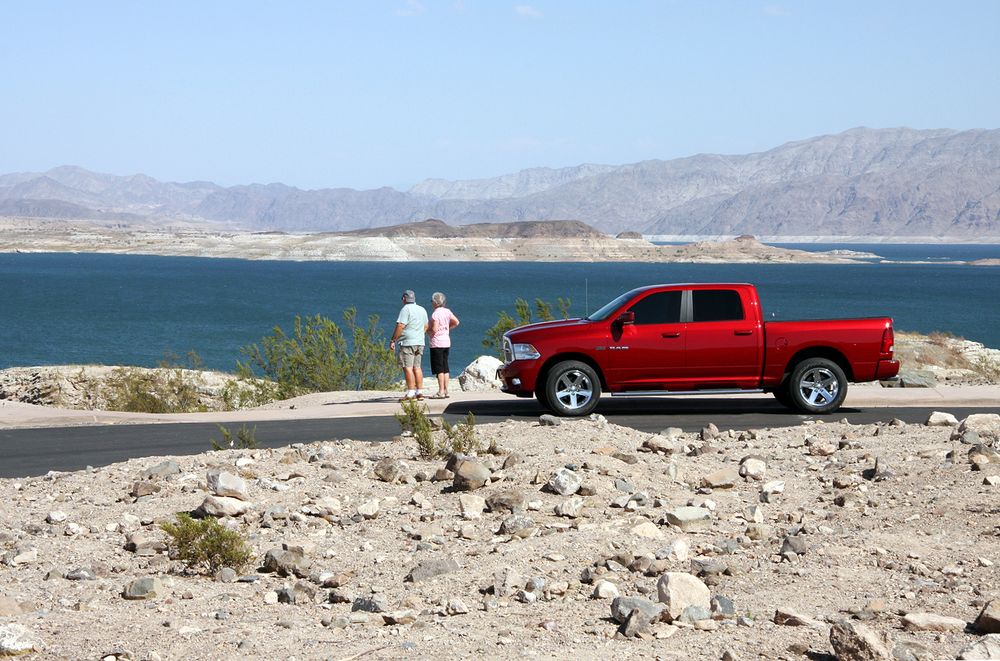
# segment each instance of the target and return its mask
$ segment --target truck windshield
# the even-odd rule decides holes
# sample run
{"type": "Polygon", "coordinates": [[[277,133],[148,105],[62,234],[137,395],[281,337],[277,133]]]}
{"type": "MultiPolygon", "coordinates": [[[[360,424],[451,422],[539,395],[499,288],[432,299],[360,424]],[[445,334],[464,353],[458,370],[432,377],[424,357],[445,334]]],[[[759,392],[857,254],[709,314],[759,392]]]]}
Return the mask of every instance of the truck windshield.
{"type": "Polygon", "coordinates": [[[605,320],[631,298],[635,295],[638,290],[632,290],[619,296],[587,317],[585,318],[590,321],[601,321],[605,320]]]}

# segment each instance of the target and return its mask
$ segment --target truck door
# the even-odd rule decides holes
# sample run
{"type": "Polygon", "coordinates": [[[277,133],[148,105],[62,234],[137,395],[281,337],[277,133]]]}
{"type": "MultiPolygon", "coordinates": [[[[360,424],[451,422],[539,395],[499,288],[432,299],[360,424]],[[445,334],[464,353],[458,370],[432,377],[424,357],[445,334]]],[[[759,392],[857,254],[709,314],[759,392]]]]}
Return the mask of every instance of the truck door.
{"type": "Polygon", "coordinates": [[[690,319],[686,327],[686,374],[694,383],[696,388],[755,388],[759,386],[763,330],[756,314],[747,314],[747,306],[738,289],[692,289],[690,319]]]}
{"type": "Polygon", "coordinates": [[[608,382],[620,384],[623,390],[653,390],[665,388],[682,377],[685,363],[685,332],[681,317],[683,290],[670,290],[650,293],[627,308],[635,314],[634,323],[621,326],[613,324],[608,349],[608,382]]]}

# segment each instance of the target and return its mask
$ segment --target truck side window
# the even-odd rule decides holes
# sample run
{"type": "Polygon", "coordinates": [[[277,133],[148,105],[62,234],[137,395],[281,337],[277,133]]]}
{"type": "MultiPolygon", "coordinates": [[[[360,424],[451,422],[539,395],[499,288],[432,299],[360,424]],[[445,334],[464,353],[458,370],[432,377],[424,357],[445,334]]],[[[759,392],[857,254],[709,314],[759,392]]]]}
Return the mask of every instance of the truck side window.
{"type": "Polygon", "coordinates": [[[635,324],[657,324],[680,323],[682,291],[677,290],[654,293],[644,298],[630,308],[635,314],[635,324]]]}
{"type": "Polygon", "coordinates": [[[744,319],[744,312],[742,303],[738,292],[734,290],[692,290],[693,322],[704,322],[738,320],[744,319]]]}

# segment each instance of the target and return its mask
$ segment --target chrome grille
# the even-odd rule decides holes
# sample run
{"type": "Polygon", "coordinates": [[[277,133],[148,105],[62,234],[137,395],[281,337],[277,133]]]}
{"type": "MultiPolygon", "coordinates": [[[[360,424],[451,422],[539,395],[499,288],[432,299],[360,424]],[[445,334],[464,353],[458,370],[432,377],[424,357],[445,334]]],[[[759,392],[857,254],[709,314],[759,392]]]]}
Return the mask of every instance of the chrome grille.
{"type": "Polygon", "coordinates": [[[503,339],[503,351],[504,363],[511,363],[514,359],[512,345],[509,338],[505,336],[503,339]]]}

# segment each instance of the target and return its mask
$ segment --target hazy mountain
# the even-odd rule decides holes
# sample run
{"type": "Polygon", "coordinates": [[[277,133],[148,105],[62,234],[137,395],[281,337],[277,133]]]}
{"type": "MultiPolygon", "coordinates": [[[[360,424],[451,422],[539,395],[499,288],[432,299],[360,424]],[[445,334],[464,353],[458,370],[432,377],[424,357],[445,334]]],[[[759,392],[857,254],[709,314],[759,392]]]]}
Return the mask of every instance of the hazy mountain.
{"type": "Polygon", "coordinates": [[[56,201],[76,205],[97,219],[123,213],[163,219],[203,219],[256,230],[301,231],[338,231],[389,226],[436,217],[453,224],[540,220],[577,219],[608,233],[637,229],[647,234],[703,234],[930,236],[970,237],[1000,236],[1000,130],[859,129],[788,143],[764,152],[741,155],[699,155],[671,160],[654,160],[621,166],[589,165],[558,169],[536,168],[494,178],[463,181],[425,180],[406,192],[387,188],[361,191],[341,188],[302,190],[281,184],[222,187],[206,182],[164,183],[143,175],[120,177],[64,166],[44,173],[17,173],[0,176],[0,214],[63,217],[71,208],[53,206],[56,201]]]}

